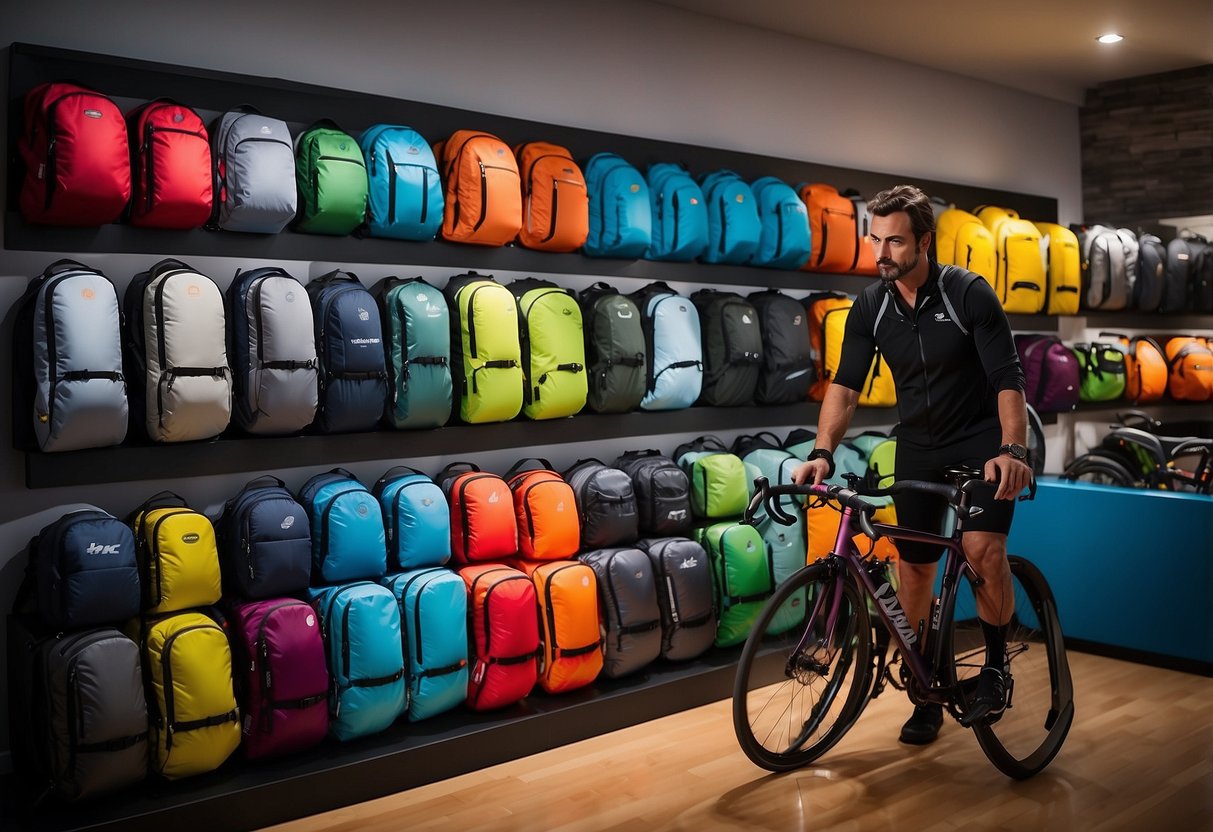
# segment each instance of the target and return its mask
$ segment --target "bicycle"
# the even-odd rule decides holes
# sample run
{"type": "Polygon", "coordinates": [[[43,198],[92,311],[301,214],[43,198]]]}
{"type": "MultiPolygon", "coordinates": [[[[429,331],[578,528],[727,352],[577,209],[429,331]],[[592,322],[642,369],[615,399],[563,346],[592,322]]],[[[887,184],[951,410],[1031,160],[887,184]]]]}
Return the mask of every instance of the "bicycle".
{"type": "Polygon", "coordinates": [[[1123,487],[1136,487],[1174,491],[1189,491],[1206,494],[1213,493],[1213,440],[1194,437],[1158,435],[1161,423],[1141,411],[1131,410],[1116,414],[1117,422],[1097,447],[1071,461],[1062,472],[1062,479],[1123,487]]]}
{"type": "MultiPolygon", "coordinates": [[[[949,469],[950,484],[908,481],[860,493],[851,485],[770,485],[764,477],[755,481],[756,493],[745,513],[748,520],[763,503],[772,517],[785,524],[793,520],[779,505],[781,495],[804,495],[827,500],[842,514],[833,552],[796,572],[777,588],[758,615],[740,656],[733,692],[734,729],[742,749],[752,762],[770,771],[786,771],[808,765],[834,746],[856,722],[869,701],[881,693],[886,679],[916,704],[937,703],[964,725],[986,646],[977,616],[973,586],[981,584],[966,563],[959,539],[965,522],[982,511],[969,505],[970,491],[986,484],[979,470],[949,469]],[[946,548],[941,587],[925,633],[911,625],[889,582],[882,563],[860,553],[853,538],[860,530],[873,541],[882,535],[946,548]],[[889,495],[911,490],[937,495],[950,503],[950,534],[933,534],[870,520],[874,508],[864,497],[889,495]],[[788,630],[770,626],[778,613],[800,604],[805,612],[800,624],[788,630]],[[891,661],[886,661],[889,643],[897,648],[891,661]]],[[[1054,597],[1042,573],[1027,560],[1013,555],[1010,559],[1015,608],[1007,634],[1007,704],[1003,711],[970,724],[984,753],[999,770],[1012,778],[1025,779],[1044,769],[1061,749],[1074,717],[1073,688],[1054,597]]],[[[1026,498],[1034,496],[1035,482],[1026,498]]]]}

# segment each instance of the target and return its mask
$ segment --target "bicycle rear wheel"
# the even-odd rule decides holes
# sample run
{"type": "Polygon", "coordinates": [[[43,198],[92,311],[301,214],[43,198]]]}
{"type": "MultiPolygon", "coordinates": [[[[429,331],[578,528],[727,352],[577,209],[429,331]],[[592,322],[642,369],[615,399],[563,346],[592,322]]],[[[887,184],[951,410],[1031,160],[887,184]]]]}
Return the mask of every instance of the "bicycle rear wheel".
{"type": "MultiPolygon", "coordinates": [[[[1033,564],[1017,556],[1009,557],[1014,595],[1014,613],[1007,631],[1008,701],[1006,709],[990,723],[974,725],[974,732],[984,753],[999,770],[1011,777],[1024,780],[1046,767],[1060,750],[1073,720],[1073,688],[1054,597],[1044,577],[1033,564]]],[[[967,708],[965,680],[975,680],[985,658],[985,645],[970,581],[959,584],[950,637],[956,680],[960,685],[962,706],[967,708]]]]}
{"type": "Polygon", "coordinates": [[[735,733],[745,754],[754,764],[771,771],[785,771],[807,765],[829,749],[843,736],[862,712],[871,686],[871,629],[867,607],[854,581],[837,566],[817,562],[792,575],[765,604],[743,649],[734,685],[733,714],[735,733]],[[781,622],[777,615],[786,602],[806,604],[804,621],[791,629],[778,632],[781,622]],[[831,631],[830,614],[837,596],[837,616],[831,631]]]}
{"type": "Polygon", "coordinates": [[[1078,456],[1065,468],[1061,476],[1067,480],[1122,487],[1133,487],[1136,483],[1135,475],[1120,461],[1099,453],[1093,452],[1078,456]]]}

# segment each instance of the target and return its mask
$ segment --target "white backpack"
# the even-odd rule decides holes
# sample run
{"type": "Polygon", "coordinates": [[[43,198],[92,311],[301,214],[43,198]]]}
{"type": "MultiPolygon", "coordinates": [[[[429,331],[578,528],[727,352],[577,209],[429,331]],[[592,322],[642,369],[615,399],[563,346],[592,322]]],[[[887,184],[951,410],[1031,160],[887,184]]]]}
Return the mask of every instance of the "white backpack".
{"type": "Polygon", "coordinates": [[[1082,277],[1081,306],[1086,309],[1119,310],[1127,308],[1131,303],[1137,270],[1138,241],[1129,229],[1115,229],[1097,224],[1081,234],[1081,273],[1082,277]]]}
{"type": "Polygon", "coordinates": [[[278,233],[296,216],[297,192],[294,152],[289,128],[284,121],[262,115],[251,108],[246,107],[225,113],[212,133],[213,141],[212,156],[215,169],[213,225],[224,230],[257,233],[278,233]]]}

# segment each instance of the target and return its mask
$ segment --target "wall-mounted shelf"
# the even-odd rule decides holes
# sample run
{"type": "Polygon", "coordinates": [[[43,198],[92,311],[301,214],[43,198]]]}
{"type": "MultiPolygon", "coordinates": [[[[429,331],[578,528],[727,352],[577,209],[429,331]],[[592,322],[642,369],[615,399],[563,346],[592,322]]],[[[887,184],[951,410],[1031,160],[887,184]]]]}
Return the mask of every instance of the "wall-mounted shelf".
{"type": "Polygon", "coordinates": [[[1098,328],[1121,327],[1134,329],[1159,328],[1176,331],[1171,334],[1181,334],[1178,330],[1213,330],[1213,315],[1186,312],[1170,313],[1154,313],[1131,310],[1108,312],[1090,310],[1080,313],[1079,317],[1085,317],[1085,327],[1090,328],[1098,328]]]}

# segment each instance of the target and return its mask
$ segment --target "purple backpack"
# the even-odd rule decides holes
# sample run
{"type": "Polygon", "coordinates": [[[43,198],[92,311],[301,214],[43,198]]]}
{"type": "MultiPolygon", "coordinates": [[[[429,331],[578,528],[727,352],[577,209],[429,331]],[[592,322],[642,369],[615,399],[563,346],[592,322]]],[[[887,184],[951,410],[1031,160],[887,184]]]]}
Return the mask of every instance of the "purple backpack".
{"type": "Polygon", "coordinates": [[[329,719],[327,697],[329,679],[319,621],[313,608],[304,601],[288,598],[276,598],[236,605],[232,611],[231,621],[237,657],[234,667],[243,669],[237,682],[242,693],[244,754],[250,759],[284,755],[317,744],[326,736],[329,719]]]}
{"type": "Polygon", "coordinates": [[[1073,410],[1079,401],[1080,381],[1078,364],[1072,352],[1056,336],[1021,334],[1015,336],[1015,342],[1025,376],[1025,398],[1039,412],[1060,412],[1073,410]]]}

